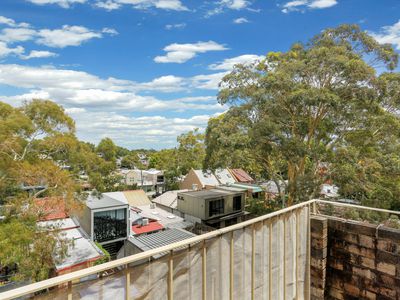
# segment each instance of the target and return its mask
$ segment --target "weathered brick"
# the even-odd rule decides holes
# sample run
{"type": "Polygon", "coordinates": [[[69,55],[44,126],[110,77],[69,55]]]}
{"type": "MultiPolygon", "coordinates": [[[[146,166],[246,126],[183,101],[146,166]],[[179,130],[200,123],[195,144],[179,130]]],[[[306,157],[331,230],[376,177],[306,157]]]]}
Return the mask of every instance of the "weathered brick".
{"type": "Polygon", "coordinates": [[[338,270],[342,270],[344,269],[343,262],[342,260],[338,259],[336,259],[332,257],[328,259],[329,265],[330,267],[338,270]]]}
{"type": "Polygon", "coordinates": [[[375,276],[374,272],[367,268],[361,268],[353,266],[352,269],[352,273],[356,275],[361,277],[366,278],[373,280],[374,280],[376,276],[375,276]]]}
{"type": "Polygon", "coordinates": [[[383,262],[396,265],[396,264],[400,262],[400,257],[391,253],[384,251],[377,251],[376,254],[376,260],[379,264],[379,262],[383,262]]]}
{"type": "Polygon", "coordinates": [[[324,238],[318,238],[312,237],[311,240],[311,247],[316,249],[320,249],[328,247],[327,246],[328,240],[326,235],[324,238]]]}
{"type": "Polygon", "coordinates": [[[383,226],[382,226],[378,228],[377,232],[377,236],[380,238],[392,240],[394,242],[400,243],[400,231],[399,229],[395,229],[383,226]]]}
{"type": "Polygon", "coordinates": [[[376,230],[377,226],[372,224],[362,223],[354,221],[347,221],[345,224],[345,230],[350,233],[360,234],[369,236],[374,237],[376,236],[376,230]]]}
{"type": "Polygon", "coordinates": [[[324,259],[316,259],[312,257],[311,257],[310,261],[310,265],[316,268],[322,269],[326,268],[326,258],[324,259]]]}
{"type": "Polygon", "coordinates": [[[372,237],[363,235],[359,235],[359,239],[358,243],[362,246],[368,248],[375,249],[376,247],[376,239],[372,237]]]}
{"type": "Polygon", "coordinates": [[[346,246],[345,244],[345,249],[349,251],[351,253],[365,257],[375,259],[375,251],[374,251],[371,249],[370,249],[353,244],[347,244],[346,246]]]}
{"type": "Polygon", "coordinates": [[[337,289],[333,287],[332,286],[329,290],[329,296],[333,298],[334,299],[343,300],[344,298],[344,294],[342,289],[337,289]]]}
{"type": "MultiPolygon", "coordinates": [[[[380,295],[387,297],[390,299],[397,299],[397,292],[391,288],[381,287],[379,289],[379,296],[380,295]]],[[[380,298],[378,295],[378,299],[380,299],[380,298]]]]}
{"type": "Polygon", "coordinates": [[[398,255],[400,254],[400,243],[397,243],[390,240],[384,239],[378,239],[377,242],[377,249],[379,250],[389,252],[398,255]]]}
{"type": "Polygon", "coordinates": [[[319,300],[323,300],[324,298],[324,289],[318,288],[312,286],[311,289],[311,299],[319,300]]]}
{"type": "Polygon", "coordinates": [[[377,265],[377,270],[381,272],[389,275],[394,276],[396,275],[396,265],[391,264],[382,262],[378,262],[377,265]]]}
{"type": "Polygon", "coordinates": [[[327,257],[327,248],[318,249],[312,248],[311,249],[311,257],[315,258],[316,259],[323,259],[327,257]]]}
{"type": "Polygon", "coordinates": [[[347,295],[348,294],[352,296],[354,296],[356,297],[360,295],[360,289],[356,286],[352,284],[348,283],[345,282],[344,285],[344,289],[347,295]]]}

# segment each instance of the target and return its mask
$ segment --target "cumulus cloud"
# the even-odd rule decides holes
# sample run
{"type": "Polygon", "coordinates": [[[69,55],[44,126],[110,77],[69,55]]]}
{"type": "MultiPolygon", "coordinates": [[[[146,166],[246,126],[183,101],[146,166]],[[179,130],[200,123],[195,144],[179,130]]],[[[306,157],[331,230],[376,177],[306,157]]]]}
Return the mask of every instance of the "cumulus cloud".
{"type": "Polygon", "coordinates": [[[168,30],[177,29],[182,29],[186,27],[186,23],[180,23],[176,24],[168,24],[164,27],[168,30]]]}
{"type": "Polygon", "coordinates": [[[56,4],[63,8],[70,8],[72,4],[80,3],[81,4],[85,3],[88,0],[25,0],[34,4],[41,5],[52,4],[56,4]]]}
{"type": "Polygon", "coordinates": [[[65,25],[60,29],[56,29],[52,30],[50,29],[43,29],[37,32],[39,38],[35,41],[39,44],[45,45],[49,47],[62,48],[69,46],[78,46],[87,41],[94,38],[102,38],[102,33],[94,31],[82,26],[73,26],[65,25]]]}
{"type": "Polygon", "coordinates": [[[14,48],[10,48],[6,43],[0,41],[0,58],[5,57],[12,54],[16,55],[20,55],[24,52],[24,48],[22,46],[18,46],[14,48]]]}
{"type": "Polygon", "coordinates": [[[252,54],[245,54],[247,55],[243,55],[231,58],[228,58],[219,63],[211,64],[208,69],[215,70],[224,70],[228,71],[233,69],[234,65],[241,64],[245,64],[243,65],[254,63],[254,62],[262,60],[265,56],[261,56],[252,54]]]}
{"type": "Polygon", "coordinates": [[[221,51],[229,49],[222,45],[217,43],[213,41],[209,41],[207,42],[199,42],[192,44],[180,44],[174,43],[167,46],[162,50],[168,53],[164,56],[158,56],[154,58],[154,61],[158,63],[183,63],[195,57],[199,53],[203,53],[211,51],[221,51]]]}
{"type": "Polygon", "coordinates": [[[10,46],[11,44],[22,43],[32,41],[37,44],[55,48],[63,48],[69,46],[78,46],[85,42],[95,38],[101,38],[105,35],[115,35],[119,33],[114,29],[106,27],[99,31],[94,30],[81,26],[75,26],[65,25],[57,29],[36,29],[27,23],[18,23],[14,20],[0,15],[0,24],[7,26],[7,27],[0,30],[1,53],[3,57],[12,54],[20,54],[20,57],[24,59],[36,58],[53,57],[57,55],[54,52],[33,50],[29,55],[23,55],[24,49],[21,45],[13,48],[10,46]]]}
{"type": "Polygon", "coordinates": [[[103,1],[105,0],[101,0],[94,3],[97,7],[105,9],[109,11],[118,9],[125,5],[129,5],[136,9],[145,9],[154,8],[166,10],[181,11],[188,11],[188,8],[182,4],[181,0],[109,0],[103,1]]]}
{"type": "Polygon", "coordinates": [[[213,3],[214,6],[215,7],[207,11],[206,16],[207,17],[208,17],[222,13],[226,10],[239,10],[246,9],[251,10],[250,6],[251,2],[246,0],[221,0],[213,3]]]}
{"type": "Polygon", "coordinates": [[[238,18],[233,20],[233,23],[238,24],[249,23],[249,20],[247,18],[241,17],[242,18],[238,18]]]}
{"type": "Polygon", "coordinates": [[[296,0],[285,3],[283,6],[282,12],[287,13],[294,11],[303,11],[307,9],[321,9],[328,8],[334,6],[338,4],[338,0],[296,0]]]}
{"type": "Polygon", "coordinates": [[[394,24],[389,26],[385,26],[381,28],[380,32],[374,33],[376,32],[371,32],[371,35],[380,43],[384,44],[389,43],[387,44],[392,44],[397,48],[395,49],[400,50],[400,19],[398,22],[394,24]]]}

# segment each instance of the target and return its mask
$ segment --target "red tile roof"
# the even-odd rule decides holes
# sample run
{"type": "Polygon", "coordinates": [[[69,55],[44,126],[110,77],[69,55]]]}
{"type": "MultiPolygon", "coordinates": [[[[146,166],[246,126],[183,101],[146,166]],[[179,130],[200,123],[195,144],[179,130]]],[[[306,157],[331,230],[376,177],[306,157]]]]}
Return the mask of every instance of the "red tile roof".
{"type": "Polygon", "coordinates": [[[34,205],[37,210],[38,216],[40,221],[47,221],[59,219],[68,218],[69,216],[66,209],[64,200],[59,197],[47,197],[43,198],[38,198],[34,200],[34,205]]]}
{"type": "Polygon", "coordinates": [[[143,225],[145,226],[139,225],[134,225],[132,226],[132,230],[135,234],[139,234],[148,233],[161,230],[164,228],[161,224],[156,221],[150,221],[148,225],[143,225]]]}
{"type": "Polygon", "coordinates": [[[254,179],[246,172],[242,169],[230,169],[230,170],[232,174],[236,179],[239,182],[247,183],[251,183],[254,182],[254,179]]]}

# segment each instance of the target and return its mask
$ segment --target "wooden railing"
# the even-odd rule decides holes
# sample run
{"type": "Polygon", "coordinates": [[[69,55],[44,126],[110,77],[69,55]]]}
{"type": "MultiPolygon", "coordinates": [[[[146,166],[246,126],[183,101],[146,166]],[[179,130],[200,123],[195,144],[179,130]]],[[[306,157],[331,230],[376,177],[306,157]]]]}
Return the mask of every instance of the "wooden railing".
{"type": "MultiPolygon", "coordinates": [[[[201,257],[202,299],[207,299],[207,280],[207,241],[219,237],[230,237],[229,250],[226,254],[229,258],[230,267],[224,279],[227,285],[229,280],[229,298],[234,299],[235,292],[234,279],[235,272],[234,263],[234,232],[239,230],[250,229],[251,235],[250,247],[251,251],[251,285],[250,290],[252,299],[257,299],[256,290],[256,269],[259,263],[260,250],[256,246],[256,228],[262,227],[263,232],[261,234],[269,237],[265,245],[269,245],[269,249],[264,259],[269,268],[263,278],[268,282],[268,289],[263,291],[270,299],[274,299],[274,277],[271,266],[276,258],[272,256],[272,225],[275,219],[281,221],[280,229],[276,231],[283,240],[283,258],[284,266],[282,266],[283,282],[280,283],[284,289],[279,297],[288,298],[294,293],[296,299],[309,299],[310,295],[310,213],[316,213],[318,203],[327,203],[337,205],[331,202],[316,200],[311,200],[237,224],[155,249],[130,256],[71,273],[59,276],[11,290],[0,294],[0,299],[14,299],[26,296],[34,296],[38,292],[67,285],[65,298],[72,300],[73,296],[74,282],[91,275],[100,274],[108,270],[117,269],[124,269],[125,283],[125,299],[133,299],[131,293],[131,270],[136,268],[128,266],[133,263],[149,260],[156,255],[169,252],[168,260],[167,291],[166,297],[170,300],[174,298],[174,251],[194,245],[199,245],[201,257]],[[292,274],[286,274],[288,255],[295,256],[295,262],[288,267],[292,274]],[[308,223],[306,227],[299,225],[299,213],[305,216],[308,223]],[[305,258],[305,269],[299,269],[298,257],[305,258]],[[301,242],[306,234],[305,252],[300,253],[302,247],[301,242]],[[292,247],[291,254],[287,254],[287,247],[292,247]],[[286,241],[286,237],[291,235],[290,242],[286,241]],[[286,291],[286,286],[290,286],[291,291],[286,291]],[[291,282],[286,282],[288,277],[291,282]],[[290,277],[294,273],[294,279],[290,277]],[[293,265],[294,270],[290,269],[293,265]]],[[[338,204],[344,207],[358,207],[350,204],[338,204]]],[[[381,210],[381,211],[391,213],[391,211],[381,210]]]]}

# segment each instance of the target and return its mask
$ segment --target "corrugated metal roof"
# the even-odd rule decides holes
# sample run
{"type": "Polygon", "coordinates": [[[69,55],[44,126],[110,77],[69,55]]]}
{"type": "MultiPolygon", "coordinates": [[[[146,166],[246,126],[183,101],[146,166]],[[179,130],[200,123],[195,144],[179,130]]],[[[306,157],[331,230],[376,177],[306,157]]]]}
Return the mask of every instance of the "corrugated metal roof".
{"type": "Polygon", "coordinates": [[[211,171],[207,171],[203,172],[202,170],[193,170],[201,183],[203,188],[206,186],[217,186],[219,185],[219,181],[211,171]]]}
{"type": "Polygon", "coordinates": [[[231,185],[233,187],[234,187],[250,190],[252,190],[253,193],[260,192],[264,191],[263,190],[260,186],[256,185],[247,184],[242,184],[236,183],[231,185]]]}
{"type": "Polygon", "coordinates": [[[183,190],[178,190],[168,191],[157,197],[152,200],[155,203],[160,204],[164,206],[176,209],[177,207],[177,194],[182,192],[186,192],[190,190],[185,189],[183,190]]]}
{"type": "Polygon", "coordinates": [[[148,225],[133,225],[132,228],[133,233],[137,235],[145,233],[150,233],[156,231],[162,230],[164,227],[158,222],[150,221],[148,225]]]}
{"type": "Polygon", "coordinates": [[[255,181],[254,180],[247,172],[242,169],[230,169],[230,171],[239,183],[240,182],[246,182],[250,183],[255,181]]]}
{"type": "Polygon", "coordinates": [[[136,237],[130,237],[128,242],[130,242],[143,251],[146,251],[160,247],[184,240],[195,236],[195,235],[187,231],[175,228],[170,228],[168,229],[145,235],[141,235],[136,237]]]}
{"type": "Polygon", "coordinates": [[[215,175],[217,179],[218,179],[221,184],[231,184],[235,183],[235,180],[232,175],[229,171],[230,170],[224,169],[218,169],[216,170],[215,171],[215,175]]]}
{"type": "Polygon", "coordinates": [[[144,191],[142,190],[133,190],[131,191],[126,191],[122,192],[127,200],[129,205],[135,207],[137,207],[145,205],[150,205],[151,203],[148,197],[144,191]]]}

